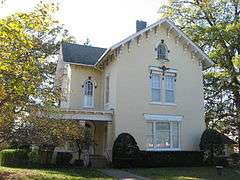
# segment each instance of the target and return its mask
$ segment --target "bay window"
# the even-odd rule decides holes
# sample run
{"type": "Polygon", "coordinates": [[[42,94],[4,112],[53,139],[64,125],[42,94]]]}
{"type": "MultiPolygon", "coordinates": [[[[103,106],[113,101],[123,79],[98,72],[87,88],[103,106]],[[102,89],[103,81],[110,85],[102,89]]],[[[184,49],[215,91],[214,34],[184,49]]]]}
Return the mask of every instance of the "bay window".
{"type": "Polygon", "coordinates": [[[179,142],[180,136],[180,132],[179,127],[180,129],[179,123],[181,122],[169,121],[151,121],[147,122],[147,130],[146,135],[147,149],[159,150],[170,149],[179,149],[180,147],[180,140],[179,142]]]}

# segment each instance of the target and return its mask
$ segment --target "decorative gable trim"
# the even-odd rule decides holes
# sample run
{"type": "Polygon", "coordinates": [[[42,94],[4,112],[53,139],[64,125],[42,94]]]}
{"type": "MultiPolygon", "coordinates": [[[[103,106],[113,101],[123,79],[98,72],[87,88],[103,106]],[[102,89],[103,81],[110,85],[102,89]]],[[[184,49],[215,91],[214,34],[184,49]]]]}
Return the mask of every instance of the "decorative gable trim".
{"type": "Polygon", "coordinates": [[[131,41],[136,38],[139,38],[140,35],[141,37],[144,33],[148,33],[150,30],[154,29],[155,33],[157,30],[158,26],[160,26],[162,24],[169,26],[168,32],[167,32],[169,36],[170,31],[175,31],[177,34],[178,40],[178,42],[180,38],[182,40],[193,50],[191,51],[195,52],[199,55],[202,60],[205,69],[213,65],[214,64],[209,58],[196,44],[192,42],[190,38],[185,35],[174,23],[167,19],[162,19],[144,29],[134,34],[115,44],[106,50],[104,53],[98,60],[95,64],[95,66],[96,66],[103,61],[104,61],[104,57],[110,52],[121,46],[122,46],[130,41],[131,41]]]}

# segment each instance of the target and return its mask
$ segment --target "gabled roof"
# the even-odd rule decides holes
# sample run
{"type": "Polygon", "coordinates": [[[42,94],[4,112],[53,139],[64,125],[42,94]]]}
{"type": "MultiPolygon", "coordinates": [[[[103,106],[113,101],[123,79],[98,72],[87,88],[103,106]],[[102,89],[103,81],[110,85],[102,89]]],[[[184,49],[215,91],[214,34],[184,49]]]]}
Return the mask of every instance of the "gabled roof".
{"type": "Polygon", "coordinates": [[[203,62],[204,67],[206,68],[211,66],[214,64],[204,52],[183,33],[174,23],[167,19],[162,19],[142,30],[135,33],[119,42],[115,44],[106,50],[99,59],[96,63],[95,65],[98,65],[102,60],[103,62],[104,57],[110,52],[121,46],[137,37],[141,35],[147,31],[158,26],[162,24],[166,25],[173,29],[185,43],[189,45],[192,49],[195,52],[200,56],[203,62]]]}
{"type": "Polygon", "coordinates": [[[106,50],[106,48],[102,48],[89,46],[76,44],[70,43],[63,43],[62,46],[62,52],[63,60],[64,62],[75,63],[85,65],[91,65],[93,66],[98,60],[101,56],[106,50]]]}

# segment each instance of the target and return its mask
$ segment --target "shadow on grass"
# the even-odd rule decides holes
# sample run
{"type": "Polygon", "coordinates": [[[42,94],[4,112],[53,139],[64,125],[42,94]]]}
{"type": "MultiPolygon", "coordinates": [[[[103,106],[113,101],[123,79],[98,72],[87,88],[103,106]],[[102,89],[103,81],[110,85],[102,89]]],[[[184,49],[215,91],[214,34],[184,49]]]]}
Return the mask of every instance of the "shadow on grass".
{"type": "Polygon", "coordinates": [[[176,167],[174,168],[154,168],[144,169],[146,168],[140,169],[129,169],[130,172],[147,177],[153,179],[157,179],[176,180],[238,180],[240,179],[240,175],[233,170],[234,169],[224,168],[222,176],[217,175],[217,172],[215,167],[176,167]]]}

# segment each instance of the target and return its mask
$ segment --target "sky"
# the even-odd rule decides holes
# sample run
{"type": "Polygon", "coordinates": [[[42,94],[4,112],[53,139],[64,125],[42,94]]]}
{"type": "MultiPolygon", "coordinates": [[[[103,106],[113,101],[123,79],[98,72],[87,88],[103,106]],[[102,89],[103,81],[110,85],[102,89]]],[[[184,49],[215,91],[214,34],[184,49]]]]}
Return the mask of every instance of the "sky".
{"type": "MultiPolygon", "coordinates": [[[[82,44],[89,38],[92,46],[102,47],[106,48],[120,41],[130,35],[135,33],[136,25],[136,20],[142,20],[146,21],[148,25],[152,24],[159,19],[160,15],[157,13],[160,6],[167,3],[168,0],[51,0],[59,3],[59,12],[57,12],[56,17],[65,28],[69,30],[70,34],[76,38],[77,43],[82,44]]],[[[40,0],[6,0],[4,4],[0,6],[0,19],[10,14],[19,11],[27,11],[32,9],[40,0]]],[[[50,0],[43,0],[43,2],[47,2],[50,0]]]]}

